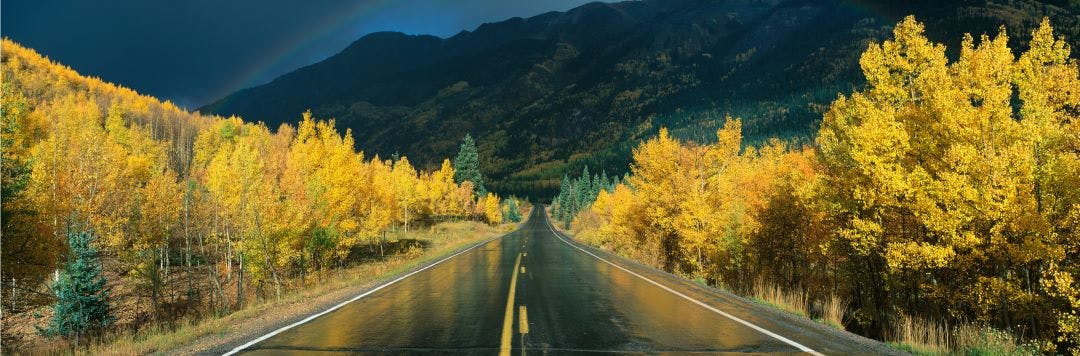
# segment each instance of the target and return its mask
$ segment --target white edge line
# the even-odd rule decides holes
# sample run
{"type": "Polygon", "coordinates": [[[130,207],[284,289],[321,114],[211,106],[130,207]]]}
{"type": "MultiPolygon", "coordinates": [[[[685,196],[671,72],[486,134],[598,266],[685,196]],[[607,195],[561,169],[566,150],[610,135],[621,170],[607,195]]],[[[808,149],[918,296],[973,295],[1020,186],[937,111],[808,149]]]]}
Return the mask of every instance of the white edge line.
{"type": "Polygon", "coordinates": [[[415,271],[406,274],[338,304],[323,311],[309,316],[301,320],[280,328],[242,345],[236,347],[230,351],[222,355],[224,356],[231,356],[247,348],[287,330],[305,323],[338,309],[349,303],[353,302],[384,288],[422,271],[440,264],[443,262],[495,240],[506,236],[515,232],[526,224],[522,223],[515,230],[499,236],[488,239],[440,260],[415,271]]]}
{"type": "Polygon", "coordinates": [[[766,335],[781,341],[808,353],[819,356],[824,356],[824,355],[805,346],[775,333],[730,314],[688,296],[630,270],[609,261],[567,241],[554,230],[545,215],[545,221],[553,234],[561,241],[587,254],[619,269],[644,280],[658,287],[709,310],[721,315],[760,332],[766,335]]]}

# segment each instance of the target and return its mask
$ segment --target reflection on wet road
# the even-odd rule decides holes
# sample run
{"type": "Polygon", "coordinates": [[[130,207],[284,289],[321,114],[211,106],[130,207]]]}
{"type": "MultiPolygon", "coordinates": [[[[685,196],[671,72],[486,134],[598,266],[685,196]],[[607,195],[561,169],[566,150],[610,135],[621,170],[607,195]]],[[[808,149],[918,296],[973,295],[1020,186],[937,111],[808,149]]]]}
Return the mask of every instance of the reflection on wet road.
{"type": "Polygon", "coordinates": [[[540,209],[536,209],[521,229],[406,278],[331,312],[262,340],[242,352],[254,354],[289,354],[333,351],[406,353],[421,352],[492,354],[500,352],[557,353],[603,351],[653,352],[755,352],[796,353],[810,349],[793,342],[783,340],[736,321],[740,318],[754,318],[755,312],[737,317],[721,315],[693,302],[699,298],[711,304],[719,301],[707,291],[683,285],[665,286],[674,279],[655,272],[647,277],[611,264],[555,237],[540,209]],[[665,284],[662,288],[650,281],[654,279],[665,284]]]}

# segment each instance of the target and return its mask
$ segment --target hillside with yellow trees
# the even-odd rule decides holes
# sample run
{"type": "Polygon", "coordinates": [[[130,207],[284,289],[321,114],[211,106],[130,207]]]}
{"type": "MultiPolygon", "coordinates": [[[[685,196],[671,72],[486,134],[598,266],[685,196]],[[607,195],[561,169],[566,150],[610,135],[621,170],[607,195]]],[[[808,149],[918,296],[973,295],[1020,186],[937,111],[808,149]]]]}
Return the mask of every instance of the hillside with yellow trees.
{"type": "Polygon", "coordinates": [[[596,189],[582,184],[565,184],[552,213],[566,218],[579,239],[683,276],[751,295],[772,288],[796,296],[793,308],[824,319],[821,310],[840,301],[843,327],[867,336],[919,346],[961,349],[972,338],[1014,338],[1047,353],[1080,353],[1080,94],[1078,66],[1065,39],[1056,37],[1047,20],[1033,32],[1029,48],[1018,54],[1008,47],[1004,28],[996,36],[964,37],[958,59],[948,60],[944,46],[927,40],[923,25],[910,16],[896,26],[891,39],[869,45],[859,62],[869,84],[861,90],[837,97],[826,112],[813,144],[797,147],[775,140],[759,147],[743,146],[741,120],[729,118],[712,145],[678,141],[665,131],[635,148],[629,176],[622,184],[602,186],[597,196],[566,200],[577,195],[566,190],[596,189]]]}
{"type": "MultiPolygon", "coordinates": [[[[471,182],[456,183],[449,159],[433,172],[420,172],[404,157],[389,160],[355,151],[352,132],[337,133],[332,120],[322,121],[305,114],[298,126],[283,125],[274,129],[234,117],[224,118],[201,115],[73,71],[5,38],[2,43],[3,195],[3,311],[7,318],[52,302],[53,274],[68,260],[70,236],[84,234],[105,263],[110,286],[117,286],[150,306],[137,313],[115,304],[110,314],[133,314],[124,326],[134,329],[196,315],[221,315],[243,307],[246,301],[273,298],[335,269],[388,255],[387,234],[445,221],[476,220],[494,225],[502,223],[502,201],[492,193],[477,197],[471,182]]],[[[4,341],[6,351],[14,340],[8,328],[4,341]]]]}

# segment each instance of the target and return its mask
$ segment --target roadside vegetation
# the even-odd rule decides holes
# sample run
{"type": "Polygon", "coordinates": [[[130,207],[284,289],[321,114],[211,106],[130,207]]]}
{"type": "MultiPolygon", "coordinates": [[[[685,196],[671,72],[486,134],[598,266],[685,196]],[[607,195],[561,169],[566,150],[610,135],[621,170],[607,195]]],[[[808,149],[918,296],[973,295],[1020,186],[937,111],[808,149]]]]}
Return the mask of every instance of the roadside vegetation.
{"type": "MultiPolygon", "coordinates": [[[[441,222],[435,225],[406,232],[399,230],[388,233],[387,242],[398,250],[382,259],[360,262],[349,267],[328,271],[321,280],[299,280],[289,281],[294,288],[280,298],[257,300],[230,314],[200,318],[188,316],[170,325],[161,324],[132,333],[118,333],[105,336],[99,343],[75,350],[81,354],[144,354],[174,350],[201,351],[217,345],[217,341],[240,330],[255,329],[287,320],[292,316],[310,314],[309,308],[322,302],[334,304],[342,297],[341,292],[352,290],[358,286],[370,287],[427,263],[433,262],[469,246],[509,232],[517,226],[510,223],[494,226],[472,221],[441,222]]],[[[55,341],[37,344],[35,348],[20,350],[29,353],[62,353],[72,348],[64,339],[55,341]]]]}
{"type": "Polygon", "coordinates": [[[214,320],[321,285],[344,270],[361,274],[361,281],[382,276],[381,268],[407,265],[437,244],[424,232],[466,228],[446,223],[501,225],[506,217],[520,219],[522,203],[513,197],[505,199],[485,190],[474,141],[466,136],[454,164],[445,158],[440,166],[417,170],[404,155],[387,159],[355,151],[352,132],[339,133],[333,120],[317,120],[306,112],[297,126],[283,125],[273,130],[261,124],[188,112],[168,103],[77,73],[5,38],[2,56],[2,191],[3,280],[0,289],[5,326],[2,330],[4,353],[32,346],[25,344],[43,334],[66,346],[84,348],[121,335],[149,335],[161,330],[186,329],[197,320],[214,320]]]}
{"type": "Polygon", "coordinates": [[[910,16],[894,27],[892,39],[870,45],[859,60],[868,84],[863,90],[840,96],[827,109],[814,142],[799,147],[776,139],[754,147],[743,144],[741,120],[728,118],[712,143],[683,142],[664,131],[635,148],[629,174],[619,182],[567,177],[553,203],[552,214],[580,240],[670,272],[752,297],[768,304],[920,353],[1080,353],[1080,126],[1080,74],[1065,39],[1056,36],[1047,20],[1033,30],[1028,50],[1014,55],[1003,29],[995,36],[965,37],[954,61],[947,58],[944,46],[927,40],[923,25],[910,16]]]}

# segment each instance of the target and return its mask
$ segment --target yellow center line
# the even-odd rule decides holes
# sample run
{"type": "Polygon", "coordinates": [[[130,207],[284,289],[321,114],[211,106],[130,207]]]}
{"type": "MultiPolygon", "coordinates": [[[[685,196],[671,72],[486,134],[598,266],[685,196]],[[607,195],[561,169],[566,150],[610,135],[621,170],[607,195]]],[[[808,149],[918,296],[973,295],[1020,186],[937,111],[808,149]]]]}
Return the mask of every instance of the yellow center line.
{"type": "Polygon", "coordinates": [[[519,305],[519,334],[529,334],[529,329],[527,315],[527,309],[525,305],[519,305]]]}
{"type": "Polygon", "coordinates": [[[518,273],[516,273],[520,267],[521,258],[521,254],[519,253],[516,258],[515,264],[512,270],[512,276],[508,295],[508,299],[505,310],[504,321],[501,338],[500,355],[510,355],[512,338],[513,310],[515,292],[518,273]]]}

